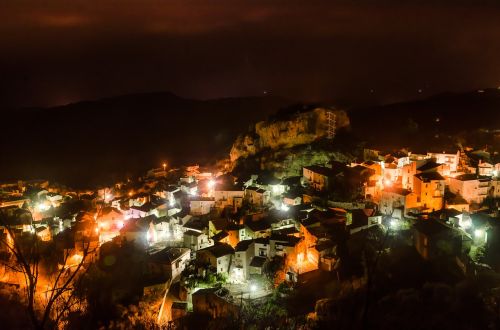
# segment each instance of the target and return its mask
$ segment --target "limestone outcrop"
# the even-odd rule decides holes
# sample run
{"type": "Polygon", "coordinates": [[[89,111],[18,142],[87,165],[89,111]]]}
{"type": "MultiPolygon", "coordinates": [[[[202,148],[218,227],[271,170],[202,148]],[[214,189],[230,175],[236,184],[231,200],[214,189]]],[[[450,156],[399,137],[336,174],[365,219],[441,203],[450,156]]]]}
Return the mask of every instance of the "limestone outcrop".
{"type": "Polygon", "coordinates": [[[335,110],[319,107],[306,111],[296,112],[278,116],[272,120],[258,122],[251,131],[241,135],[237,138],[232,147],[230,153],[230,160],[232,164],[241,158],[246,158],[257,154],[266,150],[281,150],[309,144],[326,137],[328,133],[329,123],[336,130],[343,128],[349,127],[350,123],[349,118],[346,112],[342,110],[335,110]],[[328,120],[328,112],[331,112],[331,117],[334,120],[328,120]]]}

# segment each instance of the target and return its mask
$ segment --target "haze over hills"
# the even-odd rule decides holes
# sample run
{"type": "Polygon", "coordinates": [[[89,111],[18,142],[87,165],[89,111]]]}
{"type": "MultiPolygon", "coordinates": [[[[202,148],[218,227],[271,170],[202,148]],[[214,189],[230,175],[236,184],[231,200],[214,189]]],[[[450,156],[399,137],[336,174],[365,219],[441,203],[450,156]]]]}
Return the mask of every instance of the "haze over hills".
{"type": "MultiPolygon", "coordinates": [[[[127,95],[99,100],[81,102],[60,107],[19,109],[4,114],[5,121],[0,132],[2,159],[0,166],[0,179],[5,180],[23,178],[46,178],[73,186],[88,186],[121,178],[127,173],[134,174],[159,165],[165,160],[174,165],[209,162],[227,156],[233,142],[239,134],[247,132],[250,125],[270,117],[275,121],[277,112],[297,111],[300,107],[291,106],[293,102],[272,96],[222,99],[204,101],[185,99],[166,92],[127,95]]],[[[500,89],[481,92],[454,94],[443,94],[424,100],[348,110],[353,135],[376,146],[389,148],[407,146],[418,148],[420,142],[424,145],[449,145],[457,135],[479,145],[483,143],[499,143],[491,131],[486,137],[476,135],[479,128],[500,129],[500,89]]]]}

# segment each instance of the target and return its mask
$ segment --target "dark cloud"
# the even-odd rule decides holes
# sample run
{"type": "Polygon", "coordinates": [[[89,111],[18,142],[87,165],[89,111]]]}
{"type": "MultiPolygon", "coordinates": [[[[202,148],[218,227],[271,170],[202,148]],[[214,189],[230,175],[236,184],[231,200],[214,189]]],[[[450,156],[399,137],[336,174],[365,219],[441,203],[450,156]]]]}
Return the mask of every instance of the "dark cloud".
{"type": "Polygon", "coordinates": [[[252,1],[226,0],[215,1],[163,0],[65,1],[5,0],[0,4],[0,105],[48,105],[126,93],[159,90],[169,90],[184,96],[202,98],[261,94],[266,91],[290,98],[310,100],[339,100],[353,103],[386,102],[412,98],[449,90],[463,90],[500,85],[500,6],[493,1],[252,1]]]}

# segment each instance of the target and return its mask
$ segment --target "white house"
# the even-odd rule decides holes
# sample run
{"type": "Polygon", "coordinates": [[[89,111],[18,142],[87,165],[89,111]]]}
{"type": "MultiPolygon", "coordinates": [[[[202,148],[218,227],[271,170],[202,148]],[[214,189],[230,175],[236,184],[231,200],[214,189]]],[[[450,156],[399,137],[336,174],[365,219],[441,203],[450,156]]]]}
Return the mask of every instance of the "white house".
{"type": "Polygon", "coordinates": [[[159,217],[159,213],[157,209],[158,205],[156,205],[150,202],[146,202],[140,206],[134,205],[129,208],[126,212],[125,218],[142,218],[150,215],[154,215],[158,217],[159,217]]]}
{"type": "Polygon", "coordinates": [[[216,272],[219,273],[225,273],[229,274],[230,272],[231,261],[234,253],[234,249],[228,244],[219,243],[215,245],[202,249],[197,252],[196,259],[198,263],[207,264],[217,269],[216,272]]]}
{"type": "Polygon", "coordinates": [[[231,187],[228,187],[220,185],[216,185],[213,194],[215,202],[215,206],[218,208],[232,207],[236,211],[242,206],[244,195],[244,191],[235,186],[231,187]]]}
{"type": "Polygon", "coordinates": [[[230,276],[232,281],[240,282],[249,279],[249,266],[254,254],[253,240],[243,240],[238,243],[235,248],[235,256],[234,256],[232,268],[230,276]]]}
{"type": "Polygon", "coordinates": [[[256,187],[254,186],[250,186],[245,189],[245,199],[251,204],[257,206],[263,206],[269,203],[270,201],[270,192],[261,188],[256,187]]]}
{"type": "Polygon", "coordinates": [[[413,193],[407,189],[397,188],[390,187],[383,190],[381,196],[379,208],[381,213],[385,215],[392,215],[395,209],[403,208],[405,215],[408,210],[415,208],[420,205],[417,202],[417,194],[413,193]]]}
{"type": "Polygon", "coordinates": [[[481,176],[493,176],[495,167],[494,166],[494,165],[487,162],[482,162],[484,161],[479,160],[478,169],[478,175],[481,176]]]}
{"type": "Polygon", "coordinates": [[[458,194],[462,196],[468,203],[480,203],[487,197],[490,185],[491,178],[487,177],[481,177],[474,174],[464,174],[453,178],[452,176],[449,180],[449,188],[452,193],[458,194]]]}
{"type": "Polygon", "coordinates": [[[456,172],[459,164],[460,156],[460,151],[455,152],[457,153],[448,153],[444,152],[440,153],[429,152],[427,153],[428,157],[436,159],[436,163],[449,165],[450,172],[456,172]]]}
{"type": "Polygon", "coordinates": [[[214,198],[208,197],[193,197],[190,201],[190,213],[193,215],[202,215],[210,213],[210,212],[215,206],[215,202],[214,198]]]}
{"type": "Polygon", "coordinates": [[[126,221],[124,226],[120,230],[120,235],[122,239],[135,244],[141,247],[147,247],[154,236],[154,227],[152,221],[143,221],[147,219],[131,219],[126,221]]]}
{"type": "Polygon", "coordinates": [[[184,246],[194,251],[197,251],[213,245],[213,240],[209,239],[208,235],[202,232],[197,231],[193,230],[189,230],[185,232],[184,233],[184,246]]]}

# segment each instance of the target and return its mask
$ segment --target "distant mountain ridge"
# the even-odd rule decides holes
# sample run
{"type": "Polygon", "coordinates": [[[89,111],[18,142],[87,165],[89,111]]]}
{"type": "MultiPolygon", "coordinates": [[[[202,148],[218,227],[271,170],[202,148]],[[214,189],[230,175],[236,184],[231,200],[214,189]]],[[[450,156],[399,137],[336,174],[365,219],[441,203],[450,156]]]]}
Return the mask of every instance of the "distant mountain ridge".
{"type": "Polygon", "coordinates": [[[174,165],[185,163],[212,161],[227,154],[233,140],[252,123],[266,118],[280,108],[292,102],[273,96],[231,98],[202,101],[182,98],[168,92],[156,92],[120,96],[91,101],[86,101],[49,108],[26,108],[4,113],[5,122],[0,132],[0,145],[3,155],[0,167],[0,180],[8,179],[38,177],[51,178],[71,185],[86,186],[120,177],[126,172],[137,173],[167,161],[174,165]]]}
{"type": "Polygon", "coordinates": [[[369,142],[370,144],[383,148],[408,146],[421,149],[446,147],[458,139],[479,147],[484,144],[493,144],[493,148],[499,148],[499,141],[497,135],[494,131],[500,129],[500,89],[486,89],[463,93],[442,93],[429,98],[415,101],[378,106],[352,109],[348,112],[351,120],[353,133],[369,142]]]}
{"type": "MultiPolygon", "coordinates": [[[[171,164],[202,163],[228,157],[230,149],[238,135],[247,133],[258,122],[267,119],[271,121],[313,109],[323,105],[305,106],[274,96],[231,98],[202,101],[182,98],[167,92],[156,92],[120,96],[48,108],[28,108],[4,112],[0,135],[0,148],[2,155],[0,166],[0,180],[23,178],[46,178],[79,187],[92,186],[98,183],[110,183],[128,173],[136,174],[167,161],[171,164]]],[[[371,146],[386,150],[408,146],[421,149],[453,145],[458,138],[479,146],[486,144],[498,149],[500,142],[500,136],[491,130],[500,129],[500,90],[488,89],[466,93],[448,93],[417,101],[353,109],[338,109],[347,111],[353,136],[371,146]]]]}

